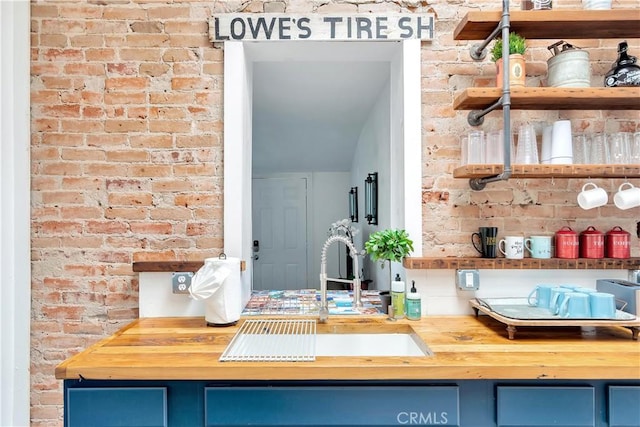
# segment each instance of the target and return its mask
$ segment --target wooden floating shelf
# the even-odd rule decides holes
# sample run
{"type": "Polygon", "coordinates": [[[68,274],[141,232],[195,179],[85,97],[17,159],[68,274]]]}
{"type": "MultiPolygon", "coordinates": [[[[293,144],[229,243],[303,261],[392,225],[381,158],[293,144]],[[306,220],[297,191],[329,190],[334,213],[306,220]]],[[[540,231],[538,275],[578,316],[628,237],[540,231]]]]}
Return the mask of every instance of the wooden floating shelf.
{"type": "MultiPolygon", "coordinates": [[[[640,19],[640,9],[586,10],[560,10],[510,11],[510,29],[529,39],[564,39],[568,37],[572,39],[613,39],[640,38],[640,27],[637,23],[640,19]]],[[[489,36],[497,26],[501,18],[502,11],[470,11],[454,30],[454,40],[483,40],[489,36]]]]}
{"type": "MultiPolygon", "coordinates": [[[[201,268],[204,264],[204,261],[142,261],[133,263],[133,272],[195,272],[201,268]]],[[[239,262],[241,271],[246,271],[246,261],[243,260],[239,262]]]]}
{"type": "MultiPolygon", "coordinates": [[[[605,87],[593,88],[564,88],[542,87],[515,87],[510,89],[511,101],[511,109],[548,110],[627,110],[640,109],[640,87],[631,87],[609,88],[605,87]]],[[[502,89],[495,87],[488,88],[468,88],[454,97],[454,110],[481,110],[491,105],[502,96],[502,89]]]]}
{"type": "MultiPolygon", "coordinates": [[[[556,165],[548,164],[528,165],[516,164],[512,166],[512,173],[511,178],[640,178],[640,165],[636,164],[612,165],[586,164],[572,165],[556,165]]],[[[497,175],[503,172],[503,165],[493,164],[476,164],[458,167],[453,172],[454,178],[467,178],[471,179],[497,175]]]]}
{"type": "Polygon", "coordinates": [[[588,259],[584,258],[574,259],[561,259],[557,258],[545,259],[524,258],[520,260],[501,258],[490,259],[486,258],[470,257],[444,257],[440,258],[428,257],[406,257],[403,262],[403,266],[408,269],[463,269],[467,268],[480,269],[594,269],[626,269],[631,270],[640,269],[640,258],[618,259],[609,258],[599,259],[588,259]]]}

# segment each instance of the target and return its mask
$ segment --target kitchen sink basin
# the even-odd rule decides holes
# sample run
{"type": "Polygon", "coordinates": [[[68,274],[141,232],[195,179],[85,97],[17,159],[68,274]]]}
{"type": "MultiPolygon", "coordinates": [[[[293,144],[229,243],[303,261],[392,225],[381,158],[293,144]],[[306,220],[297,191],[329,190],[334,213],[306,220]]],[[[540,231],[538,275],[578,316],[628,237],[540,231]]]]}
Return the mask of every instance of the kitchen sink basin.
{"type": "Polygon", "coordinates": [[[243,324],[221,356],[220,361],[314,361],[317,356],[336,357],[423,357],[432,355],[431,351],[415,332],[410,325],[404,324],[378,323],[374,324],[362,323],[338,323],[316,324],[316,320],[291,320],[273,319],[271,320],[247,320],[243,324]]]}
{"type": "Polygon", "coordinates": [[[409,325],[377,325],[373,328],[366,325],[328,325],[318,325],[315,346],[315,356],[375,356],[379,357],[390,356],[402,356],[421,357],[433,355],[428,347],[409,325]]]}

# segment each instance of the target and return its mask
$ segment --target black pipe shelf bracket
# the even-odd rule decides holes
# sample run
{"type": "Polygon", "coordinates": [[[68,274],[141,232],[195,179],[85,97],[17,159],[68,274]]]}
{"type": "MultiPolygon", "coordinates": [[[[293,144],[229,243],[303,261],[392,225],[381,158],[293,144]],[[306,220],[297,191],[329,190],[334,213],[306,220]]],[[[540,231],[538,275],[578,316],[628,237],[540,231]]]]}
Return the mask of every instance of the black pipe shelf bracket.
{"type": "Polygon", "coordinates": [[[478,191],[484,189],[487,183],[508,180],[512,174],[511,163],[511,151],[510,100],[509,61],[509,37],[510,27],[509,0],[502,0],[502,14],[501,19],[497,26],[487,38],[481,44],[475,44],[470,47],[470,57],[476,61],[483,60],[486,56],[488,44],[501,34],[502,40],[503,75],[503,94],[495,103],[482,110],[474,110],[470,112],[467,117],[468,123],[472,126],[479,126],[483,124],[485,115],[501,107],[503,111],[503,152],[504,156],[502,173],[481,178],[474,178],[469,180],[470,189],[478,191]]]}

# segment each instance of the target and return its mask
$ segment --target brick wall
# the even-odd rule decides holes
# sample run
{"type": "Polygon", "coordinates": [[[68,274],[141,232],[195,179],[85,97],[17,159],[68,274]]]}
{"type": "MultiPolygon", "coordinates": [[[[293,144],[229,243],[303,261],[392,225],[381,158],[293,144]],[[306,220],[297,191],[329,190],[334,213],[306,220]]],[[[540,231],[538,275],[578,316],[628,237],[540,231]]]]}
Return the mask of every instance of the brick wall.
{"type": "MultiPolygon", "coordinates": [[[[62,426],[62,384],[53,375],[55,365],[137,317],[137,277],[132,271],[132,261],[155,259],[201,259],[222,250],[223,187],[222,176],[222,49],[207,42],[208,18],[212,12],[237,11],[338,12],[433,11],[437,18],[435,41],[423,44],[423,206],[425,255],[469,255],[468,235],[480,224],[492,223],[507,231],[552,232],[567,224],[579,230],[593,223],[604,231],[617,224],[628,230],[634,229],[637,212],[622,212],[610,206],[587,213],[576,208],[575,193],[585,180],[517,180],[489,185],[484,192],[470,192],[466,180],[454,180],[450,173],[459,162],[459,136],[469,130],[465,113],[451,110],[454,93],[470,85],[493,85],[494,67],[490,62],[474,63],[468,56],[467,42],[453,42],[452,30],[468,9],[496,9],[501,2],[472,0],[377,3],[254,2],[146,1],[119,0],[84,2],[59,0],[33,2],[31,34],[32,172],[32,426],[62,426]]],[[[640,121],[637,112],[604,111],[554,112],[514,112],[514,121],[571,118],[578,129],[634,130],[640,121]]],[[[616,42],[584,41],[576,44],[590,48],[595,73],[603,76],[613,62],[616,42]]],[[[529,85],[535,85],[546,72],[547,42],[533,42],[528,55],[529,85]]],[[[501,113],[494,113],[485,121],[484,130],[500,128],[501,113]]],[[[619,0],[614,7],[637,7],[636,0],[619,0]]],[[[596,180],[610,190],[623,180],[596,180]]],[[[640,55],[640,42],[630,40],[633,54],[640,55]]],[[[579,0],[566,0],[561,7],[578,7],[579,0]]],[[[640,256],[635,238],[634,256],[640,256]]]]}

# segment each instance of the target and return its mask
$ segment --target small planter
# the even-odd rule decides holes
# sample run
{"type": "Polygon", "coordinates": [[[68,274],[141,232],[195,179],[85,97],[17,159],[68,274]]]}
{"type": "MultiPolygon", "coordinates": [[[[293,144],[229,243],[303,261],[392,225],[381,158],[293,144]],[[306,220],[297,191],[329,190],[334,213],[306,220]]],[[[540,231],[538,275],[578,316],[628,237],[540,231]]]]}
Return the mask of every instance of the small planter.
{"type": "MultiPolygon", "coordinates": [[[[509,75],[510,87],[524,87],[525,85],[526,72],[525,67],[525,59],[523,55],[519,54],[511,54],[509,57],[509,75]]],[[[497,71],[497,87],[502,89],[503,83],[503,59],[501,58],[496,61],[497,71]]]]}

